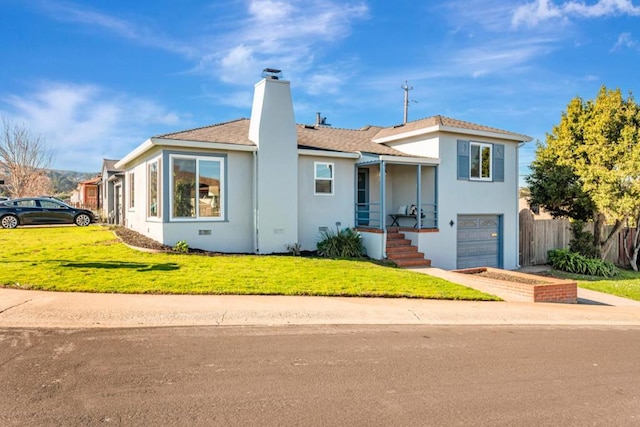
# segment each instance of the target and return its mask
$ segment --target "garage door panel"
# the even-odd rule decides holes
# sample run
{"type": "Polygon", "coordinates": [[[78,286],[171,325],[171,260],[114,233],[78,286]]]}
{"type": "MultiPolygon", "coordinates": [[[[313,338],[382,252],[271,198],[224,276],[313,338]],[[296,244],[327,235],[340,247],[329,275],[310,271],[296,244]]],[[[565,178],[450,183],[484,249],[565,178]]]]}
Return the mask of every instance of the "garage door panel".
{"type": "Polygon", "coordinates": [[[457,243],[457,268],[468,268],[484,266],[491,267],[501,267],[500,250],[500,218],[496,215],[475,215],[473,216],[458,216],[457,243]]]}

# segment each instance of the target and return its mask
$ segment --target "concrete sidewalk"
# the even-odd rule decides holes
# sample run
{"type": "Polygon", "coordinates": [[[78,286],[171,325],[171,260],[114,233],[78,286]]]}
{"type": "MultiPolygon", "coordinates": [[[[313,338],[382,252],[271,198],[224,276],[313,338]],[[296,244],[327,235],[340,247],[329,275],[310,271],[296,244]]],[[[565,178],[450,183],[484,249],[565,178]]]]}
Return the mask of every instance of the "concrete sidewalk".
{"type": "Polygon", "coordinates": [[[593,299],[597,303],[567,304],[534,303],[512,301],[498,302],[442,301],[437,300],[327,297],[151,295],[102,294],[29,291],[0,288],[0,327],[35,328],[99,328],[210,325],[293,325],[328,324],[390,324],[459,325],[505,325],[516,324],[547,325],[615,325],[640,326],[640,304],[623,300],[619,304],[607,305],[599,298],[593,299]]]}

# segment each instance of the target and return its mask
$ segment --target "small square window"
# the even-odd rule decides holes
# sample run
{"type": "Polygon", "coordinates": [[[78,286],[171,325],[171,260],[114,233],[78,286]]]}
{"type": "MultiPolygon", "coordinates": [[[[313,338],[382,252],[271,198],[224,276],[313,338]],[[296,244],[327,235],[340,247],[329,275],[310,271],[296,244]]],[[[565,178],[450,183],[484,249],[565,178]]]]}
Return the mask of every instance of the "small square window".
{"type": "Polygon", "coordinates": [[[314,162],[315,174],[314,176],[315,180],[315,194],[332,195],[333,193],[334,165],[331,163],[314,162]]]}

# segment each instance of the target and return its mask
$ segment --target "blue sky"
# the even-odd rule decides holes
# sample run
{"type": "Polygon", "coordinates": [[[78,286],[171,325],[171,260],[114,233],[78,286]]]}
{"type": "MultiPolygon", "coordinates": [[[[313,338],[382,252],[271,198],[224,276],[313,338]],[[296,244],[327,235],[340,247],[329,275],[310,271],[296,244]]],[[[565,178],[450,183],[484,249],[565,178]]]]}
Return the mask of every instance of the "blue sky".
{"type": "MultiPolygon", "coordinates": [[[[358,128],[368,124],[390,126],[403,121],[403,82],[412,85],[409,121],[438,114],[526,134],[543,141],[572,97],[594,98],[601,85],[637,93],[640,58],[640,1],[624,0],[451,0],[445,1],[375,0],[163,0],[115,1],[0,0],[0,33],[2,61],[0,68],[0,114],[42,135],[55,152],[54,168],[90,172],[99,171],[103,158],[120,158],[151,136],[250,116],[253,84],[260,79],[262,68],[279,68],[292,85],[296,122],[312,124],[318,111],[335,127],[358,128]]],[[[534,156],[535,143],[531,143],[521,151],[521,175],[534,156]]]]}

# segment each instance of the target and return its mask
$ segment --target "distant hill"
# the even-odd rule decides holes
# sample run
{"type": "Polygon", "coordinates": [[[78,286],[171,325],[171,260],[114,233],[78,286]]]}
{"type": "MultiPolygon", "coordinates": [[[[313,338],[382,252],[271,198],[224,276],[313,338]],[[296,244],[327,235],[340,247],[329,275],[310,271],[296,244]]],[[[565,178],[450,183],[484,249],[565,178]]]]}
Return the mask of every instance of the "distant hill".
{"type": "Polygon", "coordinates": [[[69,197],[80,181],[86,180],[95,177],[98,173],[92,173],[69,171],[53,170],[49,170],[47,174],[51,179],[55,195],[69,197]]]}
{"type": "MultiPolygon", "coordinates": [[[[64,199],[69,197],[80,181],[86,180],[95,177],[98,173],[90,173],[70,171],[54,170],[48,170],[47,175],[51,180],[53,191],[53,195],[64,199]]],[[[0,165],[0,177],[8,175],[8,170],[0,165]]]]}

